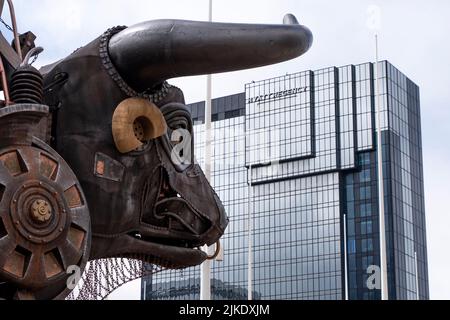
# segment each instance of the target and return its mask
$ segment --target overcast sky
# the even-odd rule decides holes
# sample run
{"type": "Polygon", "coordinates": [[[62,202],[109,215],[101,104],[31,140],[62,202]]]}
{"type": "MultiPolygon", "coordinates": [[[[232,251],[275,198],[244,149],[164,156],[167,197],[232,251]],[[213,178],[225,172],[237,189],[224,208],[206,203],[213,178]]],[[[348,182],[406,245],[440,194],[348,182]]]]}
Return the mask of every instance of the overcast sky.
{"type": "MultiPolygon", "coordinates": [[[[307,25],[313,32],[315,39],[312,49],[304,56],[292,61],[277,65],[258,69],[214,76],[214,98],[243,91],[245,83],[310,69],[361,63],[374,60],[373,34],[367,27],[369,7],[376,5],[381,9],[380,56],[392,63],[421,87],[423,142],[430,285],[431,299],[450,299],[450,251],[448,247],[450,240],[450,209],[448,203],[450,196],[450,124],[450,69],[448,60],[450,56],[449,31],[450,1],[440,0],[344,0],[340,1],[326,0],[214,0],[214,20],[224,22],[263,23],[281,23],[284,14],[290,12],[295,14],[301,23],[307,25]]],[[[114,25],[129,25],[148,20],[167,18],[194,20],[207,20],[207,0],[31,0],[15,0],[20,32],[31,30],[38,36],[37,43],[46,49],[39,59],[39,64],[43,65],[65,57],[77,48],[86,44],[114,25]]],[[[205,100],[205,77],[192,77],[170,81],[183,89],[188,103],[205,100]]],[[[139,299],[139,282],[134,282],[113,296],[120,298],[139,299]]]]}

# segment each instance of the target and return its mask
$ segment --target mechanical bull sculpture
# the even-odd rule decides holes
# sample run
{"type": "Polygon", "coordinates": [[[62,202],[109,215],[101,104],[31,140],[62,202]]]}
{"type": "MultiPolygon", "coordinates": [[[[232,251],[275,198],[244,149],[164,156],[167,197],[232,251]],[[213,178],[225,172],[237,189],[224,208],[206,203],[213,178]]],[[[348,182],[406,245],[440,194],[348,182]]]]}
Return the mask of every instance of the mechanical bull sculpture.
{"type": "Polygon", "coordinates": [[[4,94],[10,94],[0,112],[0,299],[63,299],[68,295],[66,270],[71,266],[78,266],[82,271],[89,260],[112,257],[128,257],[171,268],[184,268],[201,264],[208,256],[197,247],[214,244],[224,234],[228,221],[223,205],[194,159],[186,163],[174,161],[172,155],[177,141],[171,141],[172,132],[180,128],[193,133],[193,125],[181,90],[168,84],[166,80],[177,77],[234,71],[277,63],[298,57],[307,51],[312,43],[312,33],[291,15],[286,15],[283,25],[259,25],[214,23],[168,20],[146,22],[130,27],[115,27],[64,59],[37,71],[27,61],[37,53],[37,48],[22,52],[26,56],[20,66],[5,65],[4,94]]]}

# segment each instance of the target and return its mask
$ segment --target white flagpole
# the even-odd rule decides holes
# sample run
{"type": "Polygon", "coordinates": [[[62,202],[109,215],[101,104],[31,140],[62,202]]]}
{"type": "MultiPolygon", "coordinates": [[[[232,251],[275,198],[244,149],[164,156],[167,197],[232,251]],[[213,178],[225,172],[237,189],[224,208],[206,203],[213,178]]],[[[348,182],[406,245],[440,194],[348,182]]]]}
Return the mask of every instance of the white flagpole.
{"type": "Polygon", "coordinates": [[[378,177],[379,217],[380,226],[379,224],[380,236],[380,252],[381,286],[381,296],[382,300],[388,300],[387,264],[386,234],[385,218],[384,183],[383,162],[383,158],[381,122],[381,108],[379,88],[379,74],[378,70],[379,66],[379,57],[378,36],[376,33],[375,38],[376,61],[374,70],[375,70],[375,105],[377,116],[377,143],[378,177]]]}
{"type": "Polygon", "coordinates": [[[344,271],[345,275],[344,279],[345,283],[345,300],[348,301],[349,299],[349,294],[348,289],[349,291],[348,282],[348,252],[347,245],[348,247],[347,236],[347,216],[348,215],[344,214],[343,220],[344,226],[344,271]]]}
{"type": "Polygon", "coordinates": [[[415,269],[416,291],[416,299],[419,300],[420,300],[419,283],[418,267],[418,263],[417,252],[414,253],[415,261],[415,269]]]}
{"type": "MultiPolygon", "coordinates": [[[[205,125],[206,129],[205,142],[205,175],[209,182],[211,181],[212,173],[212,143],[211,139],[212,133],[211,134],[212,124],[212,76],[208,74],[207,79],[207,94],[205,116],[205,125]]],[[[211,300],[211,260],[207,260],[201,265],[200,290],[200,300],[211,300]]],[[[209,0],[209,22],[212,22],[213,9],[212,4],[212,0],[209,0]]],[[[209,255],[211,255],[211,248],[205,246],[204,251],[209,255]]]]}
{"type": "Polygon", "coordinates": [[[248,300],[251,301],[253,300],[253,196],[252,173],[252,166],[250,163],[249,172],[249,178],[248,201],[248,300]]]}

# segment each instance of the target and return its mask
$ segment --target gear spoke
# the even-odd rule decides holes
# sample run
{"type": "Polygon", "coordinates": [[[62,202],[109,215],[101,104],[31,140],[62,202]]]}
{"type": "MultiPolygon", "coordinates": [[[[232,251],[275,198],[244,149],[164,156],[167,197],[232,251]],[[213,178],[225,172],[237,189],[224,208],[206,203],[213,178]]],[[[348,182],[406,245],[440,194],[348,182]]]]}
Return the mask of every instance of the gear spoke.
{"type": "Polygon", "coordinates": [[[45,273],[45,269],[44,256],[42,255],[36,254],[32,254],[28,267],[25,273],[25,277],[28,278],[39,279],[39,281],[46,281],[44,280],[48,278],[47,277],[45,273]]]}
{"type": "Polygon", "coordinates": [[[15,244],[9,237],[10,236],[3,237],[5,238],[0,239],[0,267],[4,266],[7,260],[15,249],[16,245],[15,244]]]}
{"type": "Polygon", "coordinates": [[[73,173],[69,170],[65,169],[67,170],[59,170],[55,180],[56,184],[58,185],[65,191],[69,189],[76,184],[76,180],[74,180],[74,178],[73,173]]]}
{"type": "Polygon", "coordinates": [[[77,265],[78,262],[81,257],[81,252],[76,249],[74,245],[70,243],[71,242],[67,240],[64,244],[60,246],[59,250],[64,267],[65,271],[66,270],[72,265],[77,265]]]}
{"type": "Polygon", "coordinates": [[[10,183],[13,177],[12,177],[10,173],[4,166],[0,161],[0,184],[6,186],[10,183]]]}
{"type": "Polygon", "coordinates": [[[38,154],[35,149],[29,148],[18,148],[18,155],[20,158],[20,160],[24,166],[23,170],[26,172],[31,173],[39,172],[39,158],[38,154]]]}
{"type": "Polygon", "coordinates": [[[90,219],[84,213],[86,209],[84,208],[86,207],[79,207],[81,208],[77,208],[71,209],[71,217],[72,223],[86,232],[89,232],[90,228],[90,219]]]}

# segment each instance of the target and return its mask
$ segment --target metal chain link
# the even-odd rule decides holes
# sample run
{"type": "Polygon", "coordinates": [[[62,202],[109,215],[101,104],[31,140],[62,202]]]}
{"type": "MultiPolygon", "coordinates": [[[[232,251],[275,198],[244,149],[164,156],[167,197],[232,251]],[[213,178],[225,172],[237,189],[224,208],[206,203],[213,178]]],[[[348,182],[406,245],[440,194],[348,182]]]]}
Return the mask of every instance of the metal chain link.
{"type": "Polygon", "coordinates": [[[76,290],[69,295],[66,300],[104,300],[115,290],[128,283],[143,277],[154,275],[164,270],[164,268],[151,264],[144,255],[138,255],[128,258],[116,258],[102,259],[89,262],[84,272],[76,290]]]}
{"type": "Polygon", "coordinates": [[[14,32],[13,28],[0,17],[0,23],[2,23],[6,28],[8,30],[11,32],[14,32]]]}

